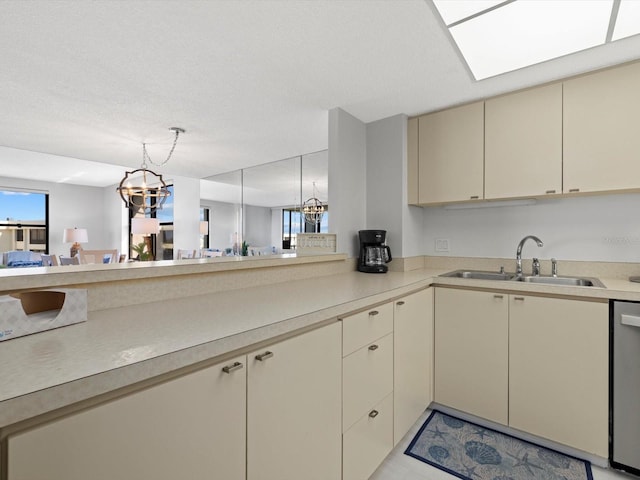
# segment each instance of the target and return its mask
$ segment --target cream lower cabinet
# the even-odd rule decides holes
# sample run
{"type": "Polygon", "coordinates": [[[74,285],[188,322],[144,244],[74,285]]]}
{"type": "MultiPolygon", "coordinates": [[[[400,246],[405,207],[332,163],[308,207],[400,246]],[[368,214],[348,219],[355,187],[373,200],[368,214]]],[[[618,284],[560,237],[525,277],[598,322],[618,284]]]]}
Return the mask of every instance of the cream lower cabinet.
{"type": "Polygon", "coordinates": [[[496,422],[507,425],[508,420],[508,299],[506,294],[489,292],[440,288],[435,288],[435,343],[434,396],[436,402],[496,422]]]}
{"type": "Polygon", "coordinates": [[[343,319],[343,360],[342,364],[343,402],[342,426],[343,434],[343,480],[366,480],[384,459],[393,447],[393,303],[388,303],[343,319]]]}
{"type": "Polygon", "coordinates": [[[603,457],[608,457],[608,344],[608,304],[575,300],[512,295],[509,300],[510,308],[509,341],[509,426],[603,457]]]}
{"type": "Polygon", "coordinates": [[[442,288],[436,288],[435,305],[435,398],[436,402],[602,457],[608,457],[608,375],[609,361],[608,302],[603,302],[442,288]]]}
{"type": "Polygon", "coordinates": [[[432,401],[433,337],[433,288],[428,288],[400,299],[394,302],[394,410],[394,445],[396,445],[409,430],[432,401]]]}
{"type": "MultiPolygon", "coordinates": [[[[247,480],[341,480],[341,372],[342,364],[341,341],[341,323],[336,323],[267,347],[248,355],[247,436],[247,480]]],[[[213,478],[226,478],[212,471],[213,478]]]]}
{"type": "Polygon", "coordinates": [[[245,478],[245,427],[246,369],[239,367],[245,363],[244,356],[190,374],[11,436],[7,440],[8,480],[111,480],[115,479],[172,480],[177,478],[208,479],[213,476],[227,480],[241,480],[245,478]],[[226,366],[232,367],[228,374],[221,369],[226,366]]]}

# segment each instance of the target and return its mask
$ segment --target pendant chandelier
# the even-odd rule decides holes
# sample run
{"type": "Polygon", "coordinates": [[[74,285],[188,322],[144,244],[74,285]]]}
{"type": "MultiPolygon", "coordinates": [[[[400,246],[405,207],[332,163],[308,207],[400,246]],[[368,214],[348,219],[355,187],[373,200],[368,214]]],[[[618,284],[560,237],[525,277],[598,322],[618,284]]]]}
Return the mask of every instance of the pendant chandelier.
{"type": "Polygon", "coordinates": [[[310,198],[303,203],[302,210],[306,223],[313,225],[318,225],[321,221],[323,215],[325,211],[325,207],[323,203],[316,197],[316,191],[315,182],[313,182],[313,197],[310,198]]]}
{"type": "Polygon", "coordinates": [[[165,165],[170,159],[175,149],[180,133],[185,133],[184,129],[177,127],[171,127],[169,130],[175,133],[173,144],[166,159],[160,163],[156,163],[152,161],[147,151],[145,142],[143,145],[143,156],[141,168],[126,172],[126,173],[116,190],[120,195],[127,208],[136,211],[147,213],[162,208],[167,198],[171,193],[162,176],[152,171],[147,168],[147,161],[152,164],[159,166],[165,165]]]}

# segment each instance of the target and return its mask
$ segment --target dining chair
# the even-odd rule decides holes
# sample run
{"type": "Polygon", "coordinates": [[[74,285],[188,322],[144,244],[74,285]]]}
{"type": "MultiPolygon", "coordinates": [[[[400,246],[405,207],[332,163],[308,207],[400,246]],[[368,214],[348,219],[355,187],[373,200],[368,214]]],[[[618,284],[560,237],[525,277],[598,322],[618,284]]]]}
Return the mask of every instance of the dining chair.
{"type": "Polygon", "coordinates": [[[58,261],[55,255],[53,255],[41,254],[41,258],[43,266],[59,266],[58,261]]]}
{"type": "Polygon", "coordinates": [[[118,251],[116,249],[110,250],[87,250],[81,249],[78,253],[80,264],[102,264],[117,263],[119,259],[118,255],[118,251]]]}
{"type": "Polygon", "coordinates": [[[60,262],[59,262],[61,266],[68,265],[78,265],[80,264],[79,260],[79,256],[77,255],[73,257],[69,257],[61,255],[59,257],[60,262]]]}
{"type": "Polygon", "coordinates": [[[179,249],[177,255],[177,259],[191,259],[196,258],[196,250],[179,249]]]}

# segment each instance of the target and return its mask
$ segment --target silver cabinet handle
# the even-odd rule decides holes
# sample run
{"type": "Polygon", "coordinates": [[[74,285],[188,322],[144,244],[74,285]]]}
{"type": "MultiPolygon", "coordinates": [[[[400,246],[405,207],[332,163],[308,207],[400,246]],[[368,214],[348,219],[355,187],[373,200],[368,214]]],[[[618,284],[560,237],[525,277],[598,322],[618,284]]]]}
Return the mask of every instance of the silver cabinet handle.
{"type": "Polygon", "coordinates": [[[523,301],[526,299],[523,297],[514,297],[514,301],[523,301]]]}
{"type": "Polygon", "coordinates": [[[379,311],[375,310],[371,311],[369,313],[370,316],[375,316],[379,314],[379,311]]]}
{"type": "Polygon", "coordinates": [[[373,410],[369,413],[369,417],[372,418],[374,418],[378,416],[379,412],[377,410],[373,410]]]}
{"type": "Polygon", "coordinates": [[[373,344],[368,347],[368,350],[373,351],[377,350],[379,347],[378,345],[374,344],[373,344]]]}
{"type": "Polygon", "coordinates": [[[401,306],[402,306],[406,303],[403,301],[398,301],[396,304],[396,305],[401,306]]]}
{"type": "Polygon", "coordinates": [[[479,199],[479,196],[475,195],[474,196],[470,196],[470,199],[479,199]]]}
{"type": "Polygon", "coordinates": [[[574,189],[569,189],[569,193],[573,193],[578,192],[581,190],[578,188],[572,188],[574,189]]]}
{"type": "Polygon", "coordinates": [[[546,192],[544,193],[549,194],[555,194],[556,192],[556,190],[546,190],[546,192]]]}
{"type": "Polygon", "coordinates": [[[503,299],[503,295],[495,294],[493,297],[496,299],[503,299]]]}
{"type": "Polygon", "coordinates": [[[243,368],[243,364],[240,362],[234,362],[233,364],[223,367],[222,370],[225,373],[229,374],[232,372],[243,368]]]}
{"type": "Polygon", "coordinates": [[[273,352],[269,351],[266,351],[265,353],[259,354],[255,356],[255,359],[259,361],[263,361],[274,356],[273,352]]]}

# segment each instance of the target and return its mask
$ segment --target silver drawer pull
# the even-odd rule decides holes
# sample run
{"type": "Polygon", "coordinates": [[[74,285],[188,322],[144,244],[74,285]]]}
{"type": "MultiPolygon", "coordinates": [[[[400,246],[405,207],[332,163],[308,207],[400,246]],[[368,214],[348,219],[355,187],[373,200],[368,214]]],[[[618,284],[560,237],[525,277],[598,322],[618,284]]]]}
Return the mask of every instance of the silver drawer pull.
{"type": "Polygon", "coordinates": [[[514,297],[514,301],[523,301],[526,299],[523,297],[514,297]]]}
{"type": "Polygon", "coordinates": [[[378,416],[379,412],[377,410],[373,410],[369,413],[369,417],[372,418],[374,418],[378,416]]]}
{"type": "Polygon", "coordinates": [[[370,351],[374,351],[378,349],[379,347],[378,345],[374,344],[373,344],[368,347],[368,348],[370,351]]]}
{"type": "Polygon", "coordinates": [[[479,199],[479,196],[475,195],[476,196],[470,196],[470,199],[474,200],[475,199],[479,199]]]}
{"type": "Polygon", "coordinates": [[[575,193],[580,191],[580,189],[578,188],[572,188],[574,189],[569,189],[570,194],[571,193],[575,193]]]}
{"type": "Polygon", "coordinates": [[[549,194],[555,194],[556,192],[556,190],[546,190],[546,192],[544,193],[549,194]]]}
{"type": "Polygon", "coordinates": [[[231,365],[229,365],[222,368],[222,371],[228,374],[232,372],[243,368],[243,364],[240,362],[235,362],[231,365]]]}
{"type": "Polygon", "coordinates": [[[493,297],[496,299],[503,299],[503,295],[495,294],[493,297]]]}
{"type": "Polygon", "coordinates": [[[379,311],[373,310],[374,311],[370,311],[369,314],[371,316],[375,316],[379,314],[379,311]]]}
{"type": "Polygon", "coordinates": [[[398,306],[402,306],[406,303],[403,301],[399,301],[395,304],[398,306]]]}
{"type": "Polygon", "coordinates": [[[266,351],[265,353],[259,354],[255,356],[255,359],[259,361],[263,361],[274,356],[273,352],[269,351],[266,351]]]}

